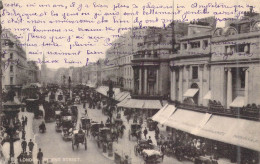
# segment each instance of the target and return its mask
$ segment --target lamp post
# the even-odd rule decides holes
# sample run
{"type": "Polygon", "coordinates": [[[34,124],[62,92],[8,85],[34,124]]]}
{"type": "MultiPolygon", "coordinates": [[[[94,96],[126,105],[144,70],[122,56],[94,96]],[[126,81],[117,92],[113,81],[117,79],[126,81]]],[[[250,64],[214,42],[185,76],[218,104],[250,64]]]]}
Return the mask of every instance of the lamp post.
{"type": "Polygon", "coordinates": [[[71,77],[69,75],[68,82],[69,88],[69,92],[70,94],[71,82],[71,77]]]}
{"type": "Polygon", "coordinates": [[[111,80],[109,79],[108,81],[109,89],[107,93],[109,98],[109,100],[108,104],[110,108],[109,113],[110,120],[112,121],[112,113],[111,109],[112,105],[112,100],[114,93],[113,88],[113,84],[111,80]]]}
{"type": "Polygon", "coordinates": [[[3,103],[3,112],[5,115],[5,116],[8,121],[6,125],[4,125],[6,129],[6,132],[9,136],[9,140],[8,140],[10,144],[10,157],[8,163],[12,163],[14,155],[14,143],[16,139],[18,139],[20,138],[16,136],[16,128],[14,124],[14,121],[16,117],[19,112],[20,104],[15,103],[14,100],[15,92],[14,92],[11,87],[7,95],[7,102],[3,103]],[[15,138],[16,137],[18,138],[15,138]]]}

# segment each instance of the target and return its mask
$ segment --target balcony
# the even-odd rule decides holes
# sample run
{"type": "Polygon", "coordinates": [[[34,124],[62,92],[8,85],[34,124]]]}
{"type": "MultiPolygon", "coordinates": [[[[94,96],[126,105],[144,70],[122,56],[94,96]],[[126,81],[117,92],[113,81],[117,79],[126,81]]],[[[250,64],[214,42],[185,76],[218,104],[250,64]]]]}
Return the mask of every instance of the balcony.
{"type": "Polygon", "coordinates": [[[195,111],[200,112],[207,113],[224,116],[228,117],[239,118],[250,120],[260,121],[260,105],[250,104],[241,108],[235,108],[227,109],[223,107],[220,103],[221,102],[211,101],[210,99],[208,107],[194,104],[190,104],[186,103],[175,102],[176,107],[178,108],[195,111]]]}
{"type": "Polygon", "coordinates": [[[156,60],[160,58],[158,56],[157,53],[149,54],[145,54],[145,55],[140,53],[139,54],[133,55],[133,60],[146,60],[146,59],[150,60],[154,60],[155,59],[156,60]]]}

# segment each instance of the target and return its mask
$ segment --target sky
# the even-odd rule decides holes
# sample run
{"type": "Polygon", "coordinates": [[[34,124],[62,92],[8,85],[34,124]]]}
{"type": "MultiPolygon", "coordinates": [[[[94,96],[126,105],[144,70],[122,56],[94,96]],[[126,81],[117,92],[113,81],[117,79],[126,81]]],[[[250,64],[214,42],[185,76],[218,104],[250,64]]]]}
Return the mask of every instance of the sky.
{"type": "Polygon", "coordinates": [[[48,68],[55,68],[86,65],[86,62],[95,62],[100,58],[104,58],[107,49],[114,46],[113,41],[117,39],[132,27],[144,28],[147,26],[153,26],[162,27],[168,25],[173,19],[184,22],[189,22],[202,17],[214,16],[218,19],[217,26],[224,27],[224,18],[242,18],[242,11],[249,11],[249,6],[254,6],[254,11],[259,12],[259,0],[216,0],[218,1],[202,0],[198,1],[192,0],[157,0],[112,0],[79,0],[75,1],[65,0],[7,0],[3,0],[4,8],[1,12],[1,24],[4,29],[8,29],[19,38],[26,52],[28,60],[33,60],[40,64],[43,54],[45,54],[48,68]]]}

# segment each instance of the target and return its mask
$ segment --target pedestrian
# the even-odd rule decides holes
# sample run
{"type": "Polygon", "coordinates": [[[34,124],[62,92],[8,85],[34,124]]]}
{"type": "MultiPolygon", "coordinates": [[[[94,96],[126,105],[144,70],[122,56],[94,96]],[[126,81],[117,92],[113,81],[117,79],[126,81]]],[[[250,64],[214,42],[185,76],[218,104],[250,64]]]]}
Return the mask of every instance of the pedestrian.
{"type": "Polygon", "coordinates": [[[27,125],[27,121],[28,121],[27,117],[25,115],[25,125],[27,125]]]}
{"type": "Polygon", "coordinates": [[[23,127],[22,134],[22,139],[25,140],[25,135],[26,133],[24,128],[23,127]]]}
{"type": "Polygon", "coordinates": [[[148,144],[152,144],[152,141],[150,135],[148,141],[147,139],[148,144]]]}
{"type": "Polygon", "coordinates": [[[41,151],[41,148],[39,148],[39,151],[37,155],[38,163],[38,164],[42,164],[43,154],[41,151]]]}
{"type": "Polygon", "coordinates": [[[86,109],[86,102],[84,100],[83,104],[83,108],[86,109]]]}
{"type": "Polygon", "coordinates": [[[32,140],[31,138],[29,144],[28,142],[29,151],[32,152],[33,151],[34,143],[33,144],[32,140]]]}
{"type": "Polygon", "coordinates": [[[26,151],[27,144],[26,140],[23,140],[21,144],[23,152],[24,154],[26,151]]]}
{"type": "Polygon", "coordinates": [[[145,137],[145,140],[148,133],[146,126],[143,132],[145,137]]]}
{"type": "Polygon", "coordinates": [[[22,120],[22,126],[24,130],[25,127],[25,120],[22,120]]]}

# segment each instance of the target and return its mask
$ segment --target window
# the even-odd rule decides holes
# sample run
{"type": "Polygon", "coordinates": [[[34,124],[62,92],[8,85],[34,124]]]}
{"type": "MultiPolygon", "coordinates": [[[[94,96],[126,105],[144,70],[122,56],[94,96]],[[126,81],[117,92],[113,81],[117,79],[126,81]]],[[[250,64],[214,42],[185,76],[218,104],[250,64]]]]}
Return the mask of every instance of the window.
{"type": "Polygon", "coordinates": [[[10,77],[10,85],[13,85],[13,77],[10,77]]]}
{"type": "Polygon", "coordinates": [[[193,66],[192,69],[192,79],[198,79],[198,66],[193,66]]]}
{"type": "Polygon", "coordinates": [[[203,40],[203,47],[205,50],[208,46],[208,40],[203,40]]]}
{"type": "Polygon", "coordinates": [[[184,43],[183,45],[183,49],[185,49],[186,51],[187,47],[187,43],[184,43]]]}
{"type": "Polygon", "coordinates": [[[13,59],[13,53],[10,53],[10,59],[13,59]]]}
{"type": "Polygon", "coordinates": [[[249,53],[250,48],[248,47],[251,45],[247,44],[239,44],[238,46],[237,44],[236,51],[237,52],[242,52],[249,53]]]}
{"type": "Polygon", "coordinates": [[[157,50],[154,50],[154,57],[158,57],[157,50]]]}
{"type": "Polygon", "coordinates": [[[200,48],[200,41],[195,41],[197,42],[190,42],[191,48],[200,48]]]}
{"type": "Polygon", "coordinates": [[[10,72],[13,72],[13,66],[11,64],[10,68],[10,72]]]}

